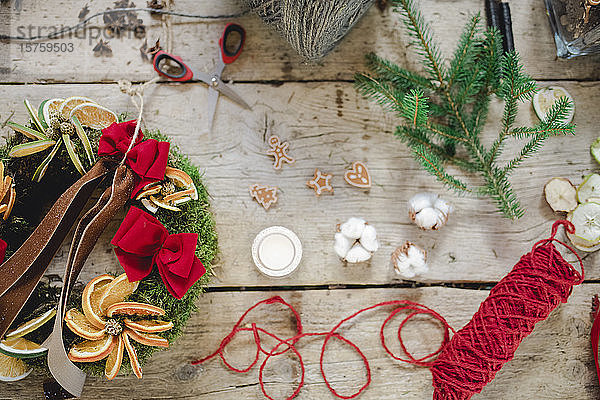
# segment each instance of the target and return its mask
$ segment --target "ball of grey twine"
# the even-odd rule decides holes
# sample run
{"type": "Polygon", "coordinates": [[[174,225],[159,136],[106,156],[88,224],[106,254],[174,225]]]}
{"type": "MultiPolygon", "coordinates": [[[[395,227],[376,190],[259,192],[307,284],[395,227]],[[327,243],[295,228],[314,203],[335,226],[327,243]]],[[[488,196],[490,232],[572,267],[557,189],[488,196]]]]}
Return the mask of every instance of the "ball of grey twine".
{"type": "Polygon", "coordinates": [[[264,22],[273,27],[283,36],[300,55],[308,61],[318,61],[329,53],[354,25],[372,4],[375,0],[243,0],[251,11],[255,12],[264,22]]]}

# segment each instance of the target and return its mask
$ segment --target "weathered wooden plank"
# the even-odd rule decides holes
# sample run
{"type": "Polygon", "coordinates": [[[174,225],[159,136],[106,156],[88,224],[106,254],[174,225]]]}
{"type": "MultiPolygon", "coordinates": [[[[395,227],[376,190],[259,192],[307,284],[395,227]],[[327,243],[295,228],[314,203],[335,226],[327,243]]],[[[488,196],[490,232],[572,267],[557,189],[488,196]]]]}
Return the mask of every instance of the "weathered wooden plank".
{"type": "MultiPolygon", "coordinates": [[[[248,33],[244,54],[225,70],[225,77],[236,81],[293,80],[351,80],[355,72],[364,69],[363,55],[371,50],[411,68],[419,68],[418,61],[409,47],[407,38],[397,15],[389,10],[382,13],[374,6],[348,35],[338,48],[319,65],[305,64],[286,42],[253,15],[247,15],[235,20],[244,25],[248,33]]],[[[1,81],[14,82],[82,82],[115,81],[120,79],[141,80],[150,79],[155,74],[150,64],[141,60],[139,49],[143,41],[128,34],[119,39],[108,38],[113,51],[113,57],[95,57],[91,51],[101,35],[101,18],[87,30],[70,37],[52,42],[73,44],[73,51],[49,52],[26,52],[19,43],[0,44],[1,64],[5,68],[0,77],[1,81]]],[[[596,80],[600,78],[600,71],[597,67],[598,57],[589,57],[566,61],[556,59],[553,38],[542,1],[524,0],[512,9],[516,45],[530,74],[538,79],[596,80]]],[[[78,23],[77,15],[86,2],[32,0],[23,3],[23,10],[19,13],[12,11],[4,2],[0,10],[0,18],[5,21],[0,29],[2,33],[25,36],[51,32],[54,28],[78,23]]],[[[210,70],[214,63],[216,40],[220,37],[224,21],[202,20],[172,17],[171,35],[174,39],[172,50],[200,69],[210,70]]],[[[440,3],[433,0],[420,1],[423,13],[431,23],[440,41],[442,53],[451,55],[467,17],[483,9],[483,2],[475,0],[452,1],[452,7],[440,7],[440,3]]],[[[177,0],[173,9],[177,11],[205,15],[226,15],[241,11],[238,1],[202,2],[190,0],[177,0]]],[[[146,36],[150,44],[160,37],[164,45],[167,35],[160,18],[154,18],[141,11],[138,16],[143,19],[147,32],[146,36]]],[[[90,12],[94,13],[113,5],[112,0],[103,0],[90,3],[90,12]]],[[[141,8],[146,2],[137,2],[141,8]]]]}
{"type": "MultiPolygon", "coordinates": [[[[341,320],[359,309],[383,301],[405,299],[415,301],[434,308],[454,327],[459,328],[469,321],[489,292],[444,288],[425,288],[421,289],[377,289],[312,291],[273,293],[250,292],[205,294],[198,304],[199,309],[186,328],[186,334],[169,351],[156,354],[145,367],[143,381],[132,377],[117,377],[112,383],[102,378],[89,378],[82,399],[226,399],[264,399],[258,385],[258,367],[243,375],[228,372],[219,360],[215,360],[197,368],[189,366],[189,361],[206,355],[215,349],[247,307],[272,295],[280,295],[301,312],[305,332],[327,331],[341,320]]],[[[598,399],[598,390],[589,338],[591,297],[600,290],[600,284],[587,284],[576,288],[568,303],[561,305],[524,340],[512,361],[507,364],[476,399],[598,399]]],[[[340,331],[359,346],[369,360],[373,382],[360,398],[378,400],[431,398],[432,390],[429,369],[410,366],[393,360],[386,355],[380,345],[378,336],[380,327],[391,308],[363,315],[340,331]]],[[[332,343],[325,358],[327,377],[341,393],[348,395],[367,380],[360,357],[348,348],[332,343]]],[[[270,360],[265,370],[268,393],[277,400],[289,396],[299,381],[300,370],[295,357],[285,356],[270,360]]],[[[319,355],[323,339],[308,339],[301,341],[299,348],[306,365],[306,383],[297,399],[332,399],[319,372],[319,355]]],[[[439,327],[424,318],[408,325],[403,335],[407,346],[417,355],[436,349],[441,339],[439,327]]],[[[256,310],[247,321],[286,337],[292,334],[295,324],[291,314],[276,306],[256,310]]],[[[41,377],[36,376],[15,384],[0,384],[1,399],[39,398],[41,377]]],[[[240,335],[227,349],[228,360],[238,366],[248,365],[254,353],[250,337],[240,335]]],[[[385,333],[393,351],[401,351],[393,336],[402,318],[398,318],[385,333]]]]}
{"type": "MultiPolygon", "coordinates": [[[[419,280],[425,282],[496,282],[509,271],[521,255],[529,251],[535,241],[548,236],[552,220],[557,219],[542,198],[542,186],[552,176],[566,176],[579,184],[581,177],[597,168],[587,149],[597,134],[598,117],[594,106],[600,102],[599,83],[564,83],[577,102],[578,136],[552,138],[538,155],[526,161],[512,178],[516,192],[527,209],[526,216],[515,223],[502,218],[489,200],[458,196],[443,189],[440,184],[420,169],[407,150],[391,133],[397,120],[357,94],[350,83],[290,83],[277,86],[238,83],[235,87],[254,109],[246,112],[226,99],[220,99],[213,133],[206,133],[206,90],[204,85],[160,85],[147,91],[146,124],[173,137],[205,172],[220,235],[220,261],[214,285],[295,285],[391,283],[397,280],[389,261],[391,252],[406,240],[414,241],[429,250],[431,271],[419,280]],[[252,240],[259,231],[270,225],[284,225],[298,233],[304,247],[304,257],[298,272],[287,278],[275,281],[261,275],[252,264],[250,248],[252,240]],[[364,217],[377,228],[382,246],[368,265],[343,265],[332,250],[335,225],[352,216],[364,217]],[[421,190],[441,193],[452,202],[457,210],[450,218],[448,225],[438,232],[422,232],[409,222],[406,207],[407,200],[421,190]],[[274,134],[290,142],[290,153],[298,161],[279,172],[273,169],[265,138],[274,134]],[[364,160],[371,170],[374,186],[368,193],[348,186],[342,178],[345,169],[355,160],[364,160]],[[280,201],[266,213],[248,194],[248,187],[256,182],[280,187],[280,201]],[[305,185],[316,167],[334,174],[335,195],[318,197],[305,185]]],[[[22,121],[27,117],[21,100],[27,96],[35,105],[49,96],[87,95],[116,110],[136,112],[127,97],[119,92],[117,85],[0,85],[0,122],[14,112],[14,121],[22,121]]],[[[98,273],[118,267],[110,248],[109,239],[118,226],[115,220],[99,243],[82,278],[86,280],[98,273]]],[[[494,105],[484,142],[493,139],[502,112],[494,105]]],[[[593,267],[598,257],[592,254],[587,261],[589,279],[598,279],[600,272],[593,267]]],[[[51,271],[61,274],[67,250],[64,246],[51,271]]],[[[519,123],[525,124],[535,120],[533,112],[524,104],[519,123]]],[[[505,150],[504,160],[517,150],[512,143],[505,150]]]]}

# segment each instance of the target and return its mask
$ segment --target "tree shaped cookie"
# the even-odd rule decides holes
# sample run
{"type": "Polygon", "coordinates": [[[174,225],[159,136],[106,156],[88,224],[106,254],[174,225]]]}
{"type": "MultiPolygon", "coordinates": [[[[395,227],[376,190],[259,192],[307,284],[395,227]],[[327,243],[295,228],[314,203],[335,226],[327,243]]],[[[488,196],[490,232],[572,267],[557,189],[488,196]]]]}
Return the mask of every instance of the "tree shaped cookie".
{"type": "Polygon", "coordinates": [[[277,194],[277,187],[272,187],[264,185],[255,184],[250,187],[250,193],[251,197],[255,199],[259,204],[263,206],[265,210],[269,210],[270,206],[276,203],[278,199],[277,194]]]}
{"type": "Polygon", "coordinates": [[[279,136],[271,136],[268,141],[271,148],[267,151],[267,154],[273,156],[274,160],[273,167],[278,170],[281,169],[284,162],[289,163],[294,163],[296,160],[289,156],[287,153],[289,146],[289,142],[281,142],[279,136]]]}

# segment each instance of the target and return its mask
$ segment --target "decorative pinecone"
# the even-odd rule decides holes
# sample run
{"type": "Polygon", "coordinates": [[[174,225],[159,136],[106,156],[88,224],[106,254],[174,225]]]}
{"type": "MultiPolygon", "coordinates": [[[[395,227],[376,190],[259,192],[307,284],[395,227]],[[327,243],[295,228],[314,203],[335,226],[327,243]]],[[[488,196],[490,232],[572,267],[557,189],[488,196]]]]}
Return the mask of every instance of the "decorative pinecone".
{"type": "Polygon", "coordinates": [[[57,117],[51,117],[49,123],[50,127],[54,130],[56,131],[60,131],[61,123],[60,119],[57,117]]]}
{"type": "Polygon", "coordinates": [[[60,131],[62,134],[66,134],[70,136],[73,136],[75,133],[75,129],[73,125],[69,122],[62,122],[60,125],[60,131]]]}
{"type": "Polygon", "coordinates": [[[61,138],[60,129],[47,128],[45,132],[46,136],[53,140],[57,141],[61,138]]]}
{"type": "Polygon", "coordinates": [[[161,194],[164,196],[166,196],[175,192],[176,190],[176,188],[173,182],[169,181],[164,181],[161,185],[161,194]]]}
{"type": "Polygon", "coordinates": [[[69,122],[69,119],[61,113],[59,113],[58,116],[59,120],[64,123],[65,122],[69,122]]]}

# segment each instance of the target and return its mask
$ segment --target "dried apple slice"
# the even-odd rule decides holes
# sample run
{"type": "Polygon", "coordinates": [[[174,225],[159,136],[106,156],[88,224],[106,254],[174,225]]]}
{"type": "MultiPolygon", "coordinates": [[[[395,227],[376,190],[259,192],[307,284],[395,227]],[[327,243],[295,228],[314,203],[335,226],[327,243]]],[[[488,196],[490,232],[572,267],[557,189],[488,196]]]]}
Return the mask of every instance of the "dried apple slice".
{"type": "Polygon", "coordinates": [[[590,174],[585,177],[582,183],[578,186],[577,191],[577,200],[581,203],[585,203],[591,199],[600,198],[600,175],[596,174],[590,174]]]}
{"type": "Polygon", "coordinates": [[[558,178],[553,178],[547,182],[544,188],[545,199],[554,212],[568,212],[574,210],[578,205],[576,189],[568,179],[557,177],[558,178]]]}
{"type": "Polygon", "coordinates": [[[539,119],[543,121],[546,119],[547,112],[552,108],[556,101],[563,97],[567,97],[573,106],[572,108],[566,117],[562,122],[566,124],[570,123],[573,120],[575,109],[573,97],[569,94],[565,88],[558,86],[547,86],[549,87],[541,88],[533,97],[532,102],[534,110],[539,119]]]}
{"type": "Polygon", "coordinates": [[[574,246],[579,249],[585,251],[590,251],[600,244],[600,204],[595,202],[585,202],[587,203],[581,204],[567,215],[567,220],[573,223],[575,230],[575,234],[568,234],[568,236],[574,246]]]}

